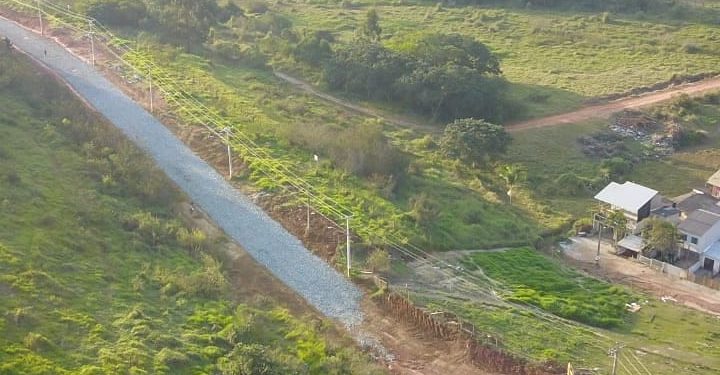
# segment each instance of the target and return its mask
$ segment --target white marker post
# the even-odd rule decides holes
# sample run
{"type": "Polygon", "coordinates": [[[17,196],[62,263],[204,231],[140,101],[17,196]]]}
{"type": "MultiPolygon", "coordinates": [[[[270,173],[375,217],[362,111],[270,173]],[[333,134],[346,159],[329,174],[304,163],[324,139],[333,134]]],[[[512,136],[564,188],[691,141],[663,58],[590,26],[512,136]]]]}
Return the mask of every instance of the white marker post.
{"type": "Polygon", "coordinates": [[[35,3],[37,4],[39,23],[41,36],[42,35],[44,35],[44,28],[42,16],[42,13],[39,0],[35,3]]]}
{"type": "Polygon", "coordinates": [[[232,162],[231,148],[230,141],[231,130],[229,127],[225,127],[224,130],[226,134],[226,141],[227,147],[228,161],[229,175],[228,179],[231,180],[233,175],[232,162]]]}
{"type": "Polygon", "coordinates": [[[346,246],[347,268],[347,275],[349,279],[350,277],[351,263],[351,252],[350,231],[349,224],[350,216],[345,216],[346,222],[346,246]]]}
{"type": "Polygon", "coordinates": [[[93,27],[93,21],[89,19],[89,35],[91,51],[92,59],[92,66],[95,66],[96,61],[95,58],[94,40],[93,35],[94,34],[93,27]]]}

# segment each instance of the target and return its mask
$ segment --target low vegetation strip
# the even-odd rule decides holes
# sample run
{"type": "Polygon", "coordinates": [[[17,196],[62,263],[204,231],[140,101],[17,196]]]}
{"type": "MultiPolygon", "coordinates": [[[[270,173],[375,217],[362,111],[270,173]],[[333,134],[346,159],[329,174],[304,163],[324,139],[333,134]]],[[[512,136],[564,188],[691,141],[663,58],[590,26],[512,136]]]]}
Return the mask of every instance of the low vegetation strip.
{"type": "Polygon", "coordinates": [[[510,287],[511,294],[506,298],[510,301],[534,305],[559,316],[595,326],[608,328],[622,325],[625,314],[625,304],[630,302],[632,298],[631,294],[623,288],[586,276],[552,261],[528,247],[498,252],[477,252],[463,259],[462,263],[470,270],[481,270],[490,277],[505,283],[510,287]]]}
{"type": "Polygon", "coordinates": [[[226,238],[210,237],[175,213],[175,206],[186,199],[150,160],[118,131],[87,109],[48,75],[38,73],[24,57],[0,47],[0,179],[0,374],[223,374],[378,374],[384,372],[349,344],[338,345],[329,339],[332,329],[317,318],[295,316],[266,294],[254,300],[237,301],[224,272],[218,256],[228,244],[226,238]]]}
{"type": "Polygon", "coordinates": [[[66,80],[92,105],[139,145],[151,154],[161,168],[233,238],[246,248],[252,256],[327,316],[338,319],[348,325],[353,325],[362,320],[359,304],[360,291],[319,258],[312,255],[302,244],[245,197],[235,190],[211,167],[195,155],[165,127],[93,69],[73,56],[60,46],[20,27],[12,22],[0,19],[0,31],[10,37],[18,46],[38,59],[43,59],[45,50],[53,58],[44,60],[46,64],[56,71],[66,80]]]}

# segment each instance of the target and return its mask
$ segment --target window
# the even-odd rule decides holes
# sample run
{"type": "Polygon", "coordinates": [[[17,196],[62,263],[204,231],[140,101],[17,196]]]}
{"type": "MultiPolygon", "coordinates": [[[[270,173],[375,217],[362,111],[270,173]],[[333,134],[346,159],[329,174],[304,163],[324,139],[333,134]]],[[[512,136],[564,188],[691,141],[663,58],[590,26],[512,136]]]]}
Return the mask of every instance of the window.
{"type": "Polygon", "coordinates": [[[681,234],[681,236],[680,236],[682,241],[687,242],[687,238],[688,239],[686,234],[681,234]]]}
{"type": "Polygon", "coordinates": [[[698,238],[696,237],[691,237],[691,243],[697,245],[698,243],[698,238]]]}

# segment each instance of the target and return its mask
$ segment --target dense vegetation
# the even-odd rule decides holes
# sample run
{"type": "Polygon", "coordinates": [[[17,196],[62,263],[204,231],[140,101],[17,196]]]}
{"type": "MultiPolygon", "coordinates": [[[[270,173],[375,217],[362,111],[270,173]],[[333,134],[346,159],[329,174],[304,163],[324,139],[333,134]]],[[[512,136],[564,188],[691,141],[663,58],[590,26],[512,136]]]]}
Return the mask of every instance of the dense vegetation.
{"type": "MultiPolygon", "coordinates": [[[[296,317],[269,296],[258,296],[255,300],[235,301],[219,256],[226,243],[222,238],[209,239],[202,231],[179,219],[173,207],[183,197],[151,162],[117,131],[92,114],[51,78],[32,69],[27,60],[0,50],[0,140],[0,236],[0,374],[49,374],[82,373],[90,374],[147,373],[287,374],[294,373],[379,373],[364,355],[351,348],[331,342],[325,334],[333,329],[319,320],[296,317]]],[[[232,289],[243,290],[242,281],[232,289]]]]}
{"type": "Polygon", "coordinates": [[[630,302],[632,296],[622,288],[581,274],[550,260],[533,250],[525,248],[504,251],[490,252],[476,252],[464,259],[463,263],[469,270],[476,270],[480,266],[485,274],[510,286],[511,294],[507,300],[535,305],[559,316],[600,327],[613,327],[621,325],[625,316],[625,304],[630,302]]]}

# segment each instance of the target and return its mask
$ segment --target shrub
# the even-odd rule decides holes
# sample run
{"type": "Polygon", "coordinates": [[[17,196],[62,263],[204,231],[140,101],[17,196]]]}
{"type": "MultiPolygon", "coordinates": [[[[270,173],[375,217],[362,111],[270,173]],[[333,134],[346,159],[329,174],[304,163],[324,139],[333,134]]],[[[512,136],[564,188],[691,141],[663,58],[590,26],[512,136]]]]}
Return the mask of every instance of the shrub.
{"type": "Polygon", "coordinates": [[[371,271],[384,273],[390,271],[390,265],[391,261],[389,253],[385,250],[377,249],[370,254],[366,261],[366,265],[371,271]]]}
{"type": "Polygon", "coordinates": [[[109,25],[135,27],[139,25],[147,16],[147,9],[144,2],[140,0],[86,0],[79,4],[81,10],[87,15],[96,19],[101,23],[109,25]]]}

